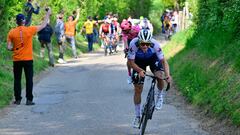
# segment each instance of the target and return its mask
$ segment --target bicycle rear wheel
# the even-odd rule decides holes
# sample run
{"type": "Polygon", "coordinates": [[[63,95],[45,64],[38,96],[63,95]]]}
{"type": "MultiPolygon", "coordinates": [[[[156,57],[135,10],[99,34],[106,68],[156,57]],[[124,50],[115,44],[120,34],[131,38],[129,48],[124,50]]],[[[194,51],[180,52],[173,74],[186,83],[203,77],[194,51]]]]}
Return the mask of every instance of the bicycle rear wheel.
{"type": "Polygon", "coordinates": [[[142,119],[142,121],[140,129],[140,135],[144,135],[147,124],[148,118],[147,113],[143,115],[141,119],[142,119]]]}

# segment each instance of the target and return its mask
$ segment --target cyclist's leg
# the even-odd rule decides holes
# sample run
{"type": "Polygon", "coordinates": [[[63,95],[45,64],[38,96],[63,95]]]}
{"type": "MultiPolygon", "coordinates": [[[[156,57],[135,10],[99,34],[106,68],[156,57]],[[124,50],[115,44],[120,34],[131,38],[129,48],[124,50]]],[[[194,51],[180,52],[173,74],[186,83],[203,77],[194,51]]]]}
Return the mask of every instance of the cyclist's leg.
{"type": "Polygon", "coordinates": [[[105,54],[105,57],[107,55],[108,51],[107,52],[108,46],[107,35],[104,34],[103,38],[103,42],[105,54]]]}
{"type": "Polygon", "coordinates": [[[118,40],[118,39],[117,35],[118,37],[117,33],[114,38],[114,51],[117,53],[118,40]]]}
{"type": "Polygon", "coordinates": [[[141,96],[143,88],[143,84],[134,84],[134,97],[135,111],[135,115],[138,117],[140,117],[140,110],[141,100],[141,96]]]}
{"type": "Polygon", "coordinates": [[[160,110],[162,108],[163,102],[163,91],[162,91],[164,87],[164,81],[161,79],[158,78],[162,78],[163,78],[163,68],[162,63],[158,61],[156,57],[155,56],[155,61],[154,58],[150,65],[150,68],[153,73],[158,79],[157,80],[157,85],[158,91],[157,95],[156,104],[155,108],[158,110],[160,110]]]}
{"type": "Polygon", "coordinates": [[[111,54],[112,52],[112,35],[111,34],[107,36],[108,41],[107,39],[108,43],[108,47],[110,52],[108,53],[111,54]]]}
{"type": "Polygon", "coordinates": [[[99,39],[101,44],[101,48],[104,48],[104,33],[99,33],[99,39]]]}
{"type": "MultiPolygon", "coordinates": [[[[134,86],[134,92],[135,90],[134,97],[134,101],[135,105],[141,104],[141,95],[143,87],[144,81],[144,77],[139,77],[138,72],[134,70],[133,70],[132,74],[132,78],[134,86]]],[[[142,64],[138,64],[136,61],[136,63],[141,69],[146,70],[146,65],[145,67],[144,63],[140,62],[138,62],[142,64]]]]}
{"type": "Polygon", "coordinates": [[[133,100],[134,98],[135,112],[135,116],[134,120],[133,125],[134,128],[138,128],[140,123],[141,107],[141,96],[143,88],[144,78],[139,78],[139,77],[136,71],[133,71],[132,78],[134,86],[134,95],[133,100]]]}

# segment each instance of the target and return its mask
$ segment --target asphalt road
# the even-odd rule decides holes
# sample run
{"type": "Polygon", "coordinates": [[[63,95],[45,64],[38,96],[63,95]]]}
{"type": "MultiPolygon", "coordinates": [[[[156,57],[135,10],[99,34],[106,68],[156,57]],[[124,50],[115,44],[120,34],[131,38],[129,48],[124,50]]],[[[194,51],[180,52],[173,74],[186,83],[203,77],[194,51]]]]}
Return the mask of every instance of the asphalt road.
{"type": "MultiPolygon", "coordinates": [[[[98,52],[89,54],[83,55],[77,60],[70,61],[66,64],[59,65],[55,68],[50,70],[37,84],[34,84],[34,93],[36,105],[34,106],[28,106],[24,105],[25,101],[24,100],[20,106],[12,105],[1,111],[0,120],[0,135],[135,135],[139,134],[139,130],[132,128],[131,124],[134,117],[133,93],[133,89],[132,85],[127,84],[127,73],[125,63],[124,54],[119,53],[111,56],[103,56],[103,52],[98,52]]],[[[148,122],[146,133],[148,135],[207,135],[209,134],[201,129],[198,121],[185,114],[183,110],[178,108],[172,104],[173,101],[170,92],[165,97],[165,103],[161,111],[154,111],[153,119],[148,122]]],[[[146,96],[146,94],[151,80],[147,78],[144,92],[142,96],[144,103],[146,96]]]]}

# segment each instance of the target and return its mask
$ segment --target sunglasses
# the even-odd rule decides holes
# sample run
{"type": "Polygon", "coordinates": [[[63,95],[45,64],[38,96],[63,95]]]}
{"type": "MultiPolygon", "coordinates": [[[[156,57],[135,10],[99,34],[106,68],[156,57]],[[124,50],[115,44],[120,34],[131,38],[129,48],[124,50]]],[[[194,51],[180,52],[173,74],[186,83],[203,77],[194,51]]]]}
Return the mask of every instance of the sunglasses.
{"type": "Polygon", "coordinates": [[[140,43],[140,46],[143,46],[141,47],[146,46],[148,47],[152,44],[150,43],[140,43]]]}

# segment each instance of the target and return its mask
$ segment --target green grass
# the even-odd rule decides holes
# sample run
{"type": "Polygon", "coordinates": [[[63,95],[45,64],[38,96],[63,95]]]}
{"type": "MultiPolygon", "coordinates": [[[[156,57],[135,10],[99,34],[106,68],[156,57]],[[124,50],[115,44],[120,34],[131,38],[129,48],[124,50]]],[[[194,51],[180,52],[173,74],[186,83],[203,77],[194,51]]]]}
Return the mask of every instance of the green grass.
{"type": "MultiPolygon", "coordinates": [[[[7,105],[9,104],[13,97],[13,70],[12,65],[11,52],[7,51],[6,47],[6,43],[0,43],[1,44],[0,49],[0,108],[2,108],[7,105]]],[[[46,51],[44,60],[39,57],[40,47],[40,45],[36,37],[33,41],[34,55],[34,74],[35,76],[39,74],[42,71],[49,67],[48,64],[47,49],[46,51]]],[[[86,53],[87,51],[87,42],[83,37],[78,35],[77,37],[77,41],[76,46],[78,55],[79,54],[86,53]]],[[[55,61],[55,63],[57,59],[59,54],[58,51],[58,47],[55,40],[54,42],[53,40],[53,46],[55,61]]],[[[72,58],[72,51],[70,45],[67,45],[67,48],[65,54],[65,59],[72,58]]],[[[23,74],[22,81],[22,88],[26,87],[25,86],[25,81],[24,76],[23,74]]],[[[94,48],[96,51],[99,47],[99,45],[95,44],[94,43],[94,48]]]]}
{"type": "Polygon", "coordinates": [[[184,32],[179,33],[173,37],[173,39],[164,49],[165,54],[169,60],[172,75],[177,86],[189,102],[190,102],[194,105],[201,107],[204,112],[207,112],[220,119],[228,119],[234,124],[240,126],[240,75],[239,71],[240,67],[240,59],[239,54],[240,50],[240,42],[236,39],[232,39],[231,33],[224,33],[220,31],[217,31],[210,33],[206,31],[200,31],[197,33],[195,33],[193,28],[184,32]]]}

